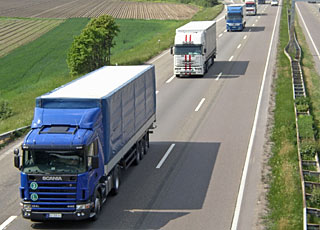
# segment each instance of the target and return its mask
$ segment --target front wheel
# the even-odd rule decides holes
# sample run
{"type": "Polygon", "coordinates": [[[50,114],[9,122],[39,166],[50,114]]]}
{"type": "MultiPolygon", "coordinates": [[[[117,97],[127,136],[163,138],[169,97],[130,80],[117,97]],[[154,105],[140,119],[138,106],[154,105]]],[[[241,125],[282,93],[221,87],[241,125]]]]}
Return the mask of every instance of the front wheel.
{"type": "Polygon", "coordinates": [[[112,174],[113,178],[113,187],[110,192],[112,196],[113,195],[117,195],[119,191],[120,181],[120,169],[118,165],[114,168],[113,175],[112,174]]]}
{"type": "Polygon", "coordinates": [[[99,217],[101,209],[101,196],[99,192],[97,191],[96,190],[94,201],[94,208],[93,212],[94,210],[93,214],[94,214],[92,218],[93,221],[96,221],[99,217]]]}

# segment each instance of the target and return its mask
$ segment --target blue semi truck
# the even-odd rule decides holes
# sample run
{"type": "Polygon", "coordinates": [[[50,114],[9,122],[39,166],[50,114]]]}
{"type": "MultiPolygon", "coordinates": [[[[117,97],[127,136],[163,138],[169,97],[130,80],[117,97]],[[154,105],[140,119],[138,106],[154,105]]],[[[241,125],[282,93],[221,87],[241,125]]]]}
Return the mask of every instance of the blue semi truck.
{"type": "Polygon", "coordinates": [[[226,30],[229,31],[241,31],[245,28],[246,22],[246,8],[245,4],[229,4],[231,5],[227,5],[227,10],[225,18],[226,20],[226,30]]]}
{"type": "Polygon", "coordinates": [[[124,168],[128,168],[132,163],[137,165],[149,148],[149,134],[154,127],[156,119],[155,70],[153,65],[143,65],[141,66],[106,66],[84,76],[37,98],[31,130],[26,136],[21,148],[14,151],[14,165],[20,169],[21,184],[20,189],[22,212],[23,217],[35,221],[97,219],[102,205],[106,200],[108,194],[118,194],[120,179],[120,171],[124,168]]]}

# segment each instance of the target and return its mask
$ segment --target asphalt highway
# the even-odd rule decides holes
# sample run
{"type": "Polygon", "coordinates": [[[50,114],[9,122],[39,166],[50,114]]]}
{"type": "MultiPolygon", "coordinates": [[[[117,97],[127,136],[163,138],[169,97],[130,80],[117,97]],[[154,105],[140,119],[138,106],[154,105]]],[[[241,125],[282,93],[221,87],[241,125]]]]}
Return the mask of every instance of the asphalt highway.
{"type": "Polygon", "coordinates": [[[148,62],[156,66],[157,90],[157,126],[150,138],[150,147],[149,152],[137,167],[131,167],[122,173],[119,195],[109,198],[104,206],[99,221],[33,223],[21,217],[19,202],[19,173],[13,166],[13,146],[0,153],[0,193],[0,202],[2,210],[0,214],[0,230],[4,227],[11,230],[16,229],[183,229],[256,229],[259,211],[257,205],[260,196],[261,176],[261,166],[263,161],[265,138],[272,79],[274,74],[280,7],[261,5],[258,9],[258,15],[247,17],[247,26],[243,32],[226,32],[223,14],[217,18],[218,53],[214,64],[203,78],[173,78],[173,58],[168,50],[148,62]]]}
{"type": "Polygon", "coordinates": [[[320,32],[319,28],[320,20],[320,3],[314,4],[316,3],[298,2],[296,4],[296,11],[299,19],[299,23],[303,30],[306,39],[310,50],[315,62],[315,67],[318,72],[319,75],[320,73],[320,32]]]}

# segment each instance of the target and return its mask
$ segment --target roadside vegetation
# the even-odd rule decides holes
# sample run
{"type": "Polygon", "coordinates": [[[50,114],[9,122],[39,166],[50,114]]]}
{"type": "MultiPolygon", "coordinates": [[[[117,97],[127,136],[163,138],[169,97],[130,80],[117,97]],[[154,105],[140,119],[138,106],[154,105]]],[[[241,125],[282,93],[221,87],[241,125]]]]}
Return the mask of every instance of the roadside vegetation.
{"type": "MultiPolygon", "coordinates": [[[[74,36],[79,35],[90,19],[85,18],[67,19],[67,20],[37,39],[29,43],[14,50],[4,57],[0,58],[0,98],[5,101],[5,107],[10,109],[10,116],[0,121],[0,134],[23,126],[30,125],[32,119],[36,97],[76,78],[70,76],[66,60],[68,51],[73,41],[74,36]]],[[[189,20],[176,21],[174,20],[138,20],[116,19],[116,23],[119,27],[120,31],[118,35],[115,39],[116,44],[111,51],[111,64],[142,64],[165,49],[169,48],[173,41],[176,28],[188,22],[189,20]]],[[[195,15],[195,20],[211,20],[217,16],[222,10],[223,5],[219,5],[209,8],[204,8],[195,15]]]]}
{"type": "Polygon", "coordinates": [[[290,62],[284,53],[284,49],[289,40],[287,17],[288,1],[284,1],[281,17],[277,61],[277,77],[274,82],[275,88],[274,126],[272,131],[271,138],[273,144],[272,151],[272,155],[269,161],[271,169],[269,181],[270,186],[267,197],[268,201],[268,213],[265,220],[267,229],[290,229],[294,230],[299,229],[303,229],[302,202],[302,194],[299,170],[298,152],[296,142],[295,116],[290,62]]]}
{"type": "Polygon", "coordinates": [[[317,134],[315,138],[319,139],[320,121],[320,93],[319,89],[320,85],[320,77],[317,71],[316,72],[313,56],[310,51],[303,32],[297,20],[295,26],[296,30],[297,38],[302,50],[302,60],[301,65],[306,85],[308,97],[309,98],[310,110],[313,116],[315,126],[317,134]]]}

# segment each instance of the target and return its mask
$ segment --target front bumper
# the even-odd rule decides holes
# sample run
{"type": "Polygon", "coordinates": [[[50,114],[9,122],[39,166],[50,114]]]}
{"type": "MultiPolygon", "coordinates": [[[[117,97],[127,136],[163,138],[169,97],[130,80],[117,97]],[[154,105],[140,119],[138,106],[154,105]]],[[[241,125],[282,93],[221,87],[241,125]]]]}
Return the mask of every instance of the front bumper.
{"type": "Polygon", "coordinates": [[[36,221],[40,221],[59,220],[82,220],[90,218],[90,211],[88,210],[84,210],[72,212],[40,212],[28,211],[22,210],[22,216],[27,219],[30,219],[36,221]]]}
{"type": "Polygon", "coordinates": [[[243,24],[237,25],[230,24],[232,25],[227,24],[227,27],[226,25],[228,32],[229,30],[232,31],[242,31],[243,29],[243,24]]]}
{"type": "Polygon", "coordinates": [[[92,208],[91,204],[89,202],[87,208],[83,209],[76,209],[73,211],[59,211],[58,209],[53,211],[47,211],[43,210],[39,211],[40,210],[35,210],[31,207],[29,202],[23,202],[21,203],[22,207],[21,212],[23,217],[27,219],[30,219],[35,221],[39,221],[60,220],[81,220],[88,219],[92,217],[93,213],[91,212],[92,208]]]}
{"type": "Polygon", "coordinates": [[[185,76],[188,75],[203,75],[204,73],[203,68],[199,67],[190,67],[192,68],[188,67],[189,68],[181,67],[175,67],[174,72],[175,75],[185,76]]]}

